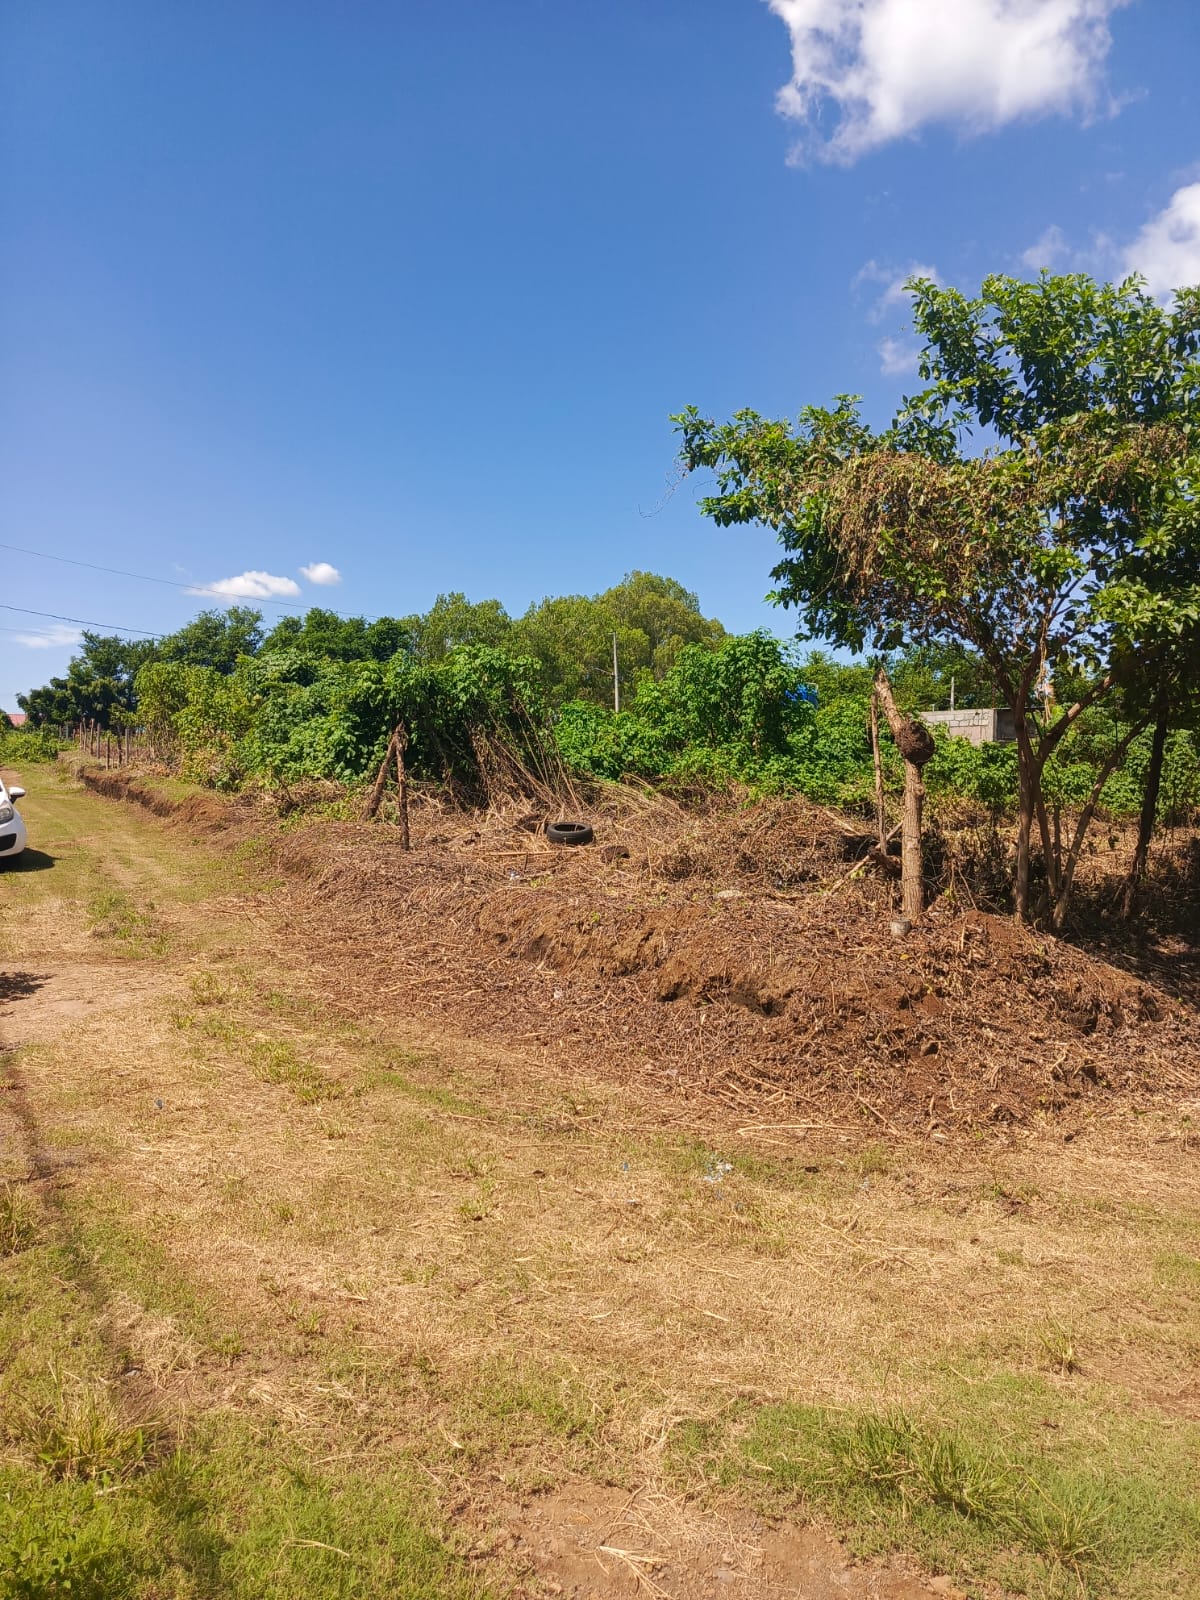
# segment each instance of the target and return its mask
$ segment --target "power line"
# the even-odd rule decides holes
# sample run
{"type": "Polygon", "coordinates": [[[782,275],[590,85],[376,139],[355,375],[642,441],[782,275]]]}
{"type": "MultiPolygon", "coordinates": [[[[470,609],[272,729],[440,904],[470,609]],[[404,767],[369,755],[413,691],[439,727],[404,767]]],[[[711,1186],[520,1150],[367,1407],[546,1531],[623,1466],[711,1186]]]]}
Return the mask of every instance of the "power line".
{"type": "Polygon", "coordinates": [[[0,603],[0,609],[7,611],[30,615],[46,619],[72,623],[83,627],[109,630],[114,633],[134,634],[151,639],[163,638],[164,634],[107,623],[102,623],[54,613],[49,613],[11,605],[6,603],[0,603]]]}
{"type": "MultiPolygon", "coordinates": [[[[0,626],[0,633],[17,635],[27,638],[35,638],[46,641],[51,644],[59,642],[52,632],[31,627],[27,628],[8,627],[0,626]]],[[[64,646],[74,642],[69,639],[61,641],[64,646]]]]}
{"type": "Polygon", "coordinates": [[[227,602],[243,601],[258,605],[268,605],[302,611],[312,608],[302,600],[290,601],[265,597],[233,596],[211,586],[186,583],[110,567],[0,542],[0,549],[79,568],[180,589],[194,595],[215,597],[227,602]]]}

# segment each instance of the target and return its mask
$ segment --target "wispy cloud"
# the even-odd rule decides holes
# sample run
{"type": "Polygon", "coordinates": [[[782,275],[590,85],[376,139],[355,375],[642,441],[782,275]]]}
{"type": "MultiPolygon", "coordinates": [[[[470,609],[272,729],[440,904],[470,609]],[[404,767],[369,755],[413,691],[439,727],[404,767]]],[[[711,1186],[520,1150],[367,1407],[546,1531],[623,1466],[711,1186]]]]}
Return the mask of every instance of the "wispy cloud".
{"type": "Polygon", "coordinates": [[[12,635],[13,641],[21,646],[33,649],[65,648],[76,645],[82,637],[79,628],[62,624],[54,624],[42,630],[27,632],[17,632],[12,635]]]}
{"type": "Polygon", "coordinates": [[[216,580],[210,583],[194,587],[189,592],[198,595],[210,595],[228,599],[252,599],[262,600],[280,597],[297,597],[301,592],[298,584],[290,577],[274,575],[264,571],[249,570],[239,575],[216,580]]]}
{"type": "Polygon", "coordinates": [[[1084,246],[1073,245],[1059,225],[1050,225],[1036,242],[1021,254],[1021,263],[1035,273],[1044,269],[1053,272],[1084,272],[1096,277],[1102,277],[1112,272],[1117,262],[1119,253],[1111,237],[1099,231],[1093,231],[1088,244],[1084,246]]]}
{"type": "MultiPolygon", "coordinates": [[[[911,302],[911,292],[905,287],[912,279],[928,279],[940,285],[941,279],[935,265],[913,261],[902,267],[873,259],[867,262],[854,277],[852,288],[859,292],[867,285],[875,286],[875,293],[866,314],[869,322],[878,326],[893,312],[903,308],[906,312],[911,302]]],[[[895,333],[882,338],[876,347],[882,373],[886,376],[914,375],[917,371],[921,346],[911,335],[905,316],[895,333]]]]}
{"type": "Polygon", "coordinates": [[[1176,289],[1200,284],[1200,180],[1178,187],[1164,208],[1146,222],[1135,238],[1123,244],[1108,234],[1094,230],[1087,245],[1075,244],[1058,224],[1047,227],[1039,239],[1021,254],[1021,263],[1030,271],[1085,272],[1098,279],[1137,273],[1143,277],[1151,294],[1164,298],[1176,289]]]}
{"type": "Polygon", "coordinates": [[[937,269],[933,265],[912,261],[902,268],[871,259],[862,267],[853,280],[853,288],[858,289],[867,284],[882,285],[868,313],[869,320],[877,324],[894,308],[909,305],[910,293],[905,286],[911,279],[930,279],[936,284],[942,283],[937,269]]]}
{"type": "Polygon", "coordinates": [[[1052,114],[1093,113],[1104,100],[1103,68],[1111,43],[1107,17],[1128,0],[866,0],[766,0],[789,30],[793,76],[776,97],[779,112],[810,130],[795,155],[847,163],[888,142],[913,135],[927,123],[949,124],[970,135],[995,130],[1011,122],[1052,114]],[[841,116],[830,138],[823,140],[814,129],[829,102],[841,116]]]}
{"type": "Polygon", "coordinates": [[[911,375],[917,372],[921,346],[914,340],[907,340],[888,336],[877,345],[877,352],[880,358],[880,369],[883,374],[889,376],[911,375]]]}
{"type": "Polygon", "coordinates": [[[342,583],[342,575],[337,568],[326,562],[315,562],[299,569],[301,574],[309,583],[320,586],[334,586],[342,583]]]}
{"type": "Polygon", "coordinates": [[[1165,208],[1148,222],[1124,252],[1123,263],[1126,272],[1136,272],[1143,275],[1152,294],[1165,295],[1176,289],[1200,284],[1200,182],[1195,182],[1176,190],[1165,208]]]}

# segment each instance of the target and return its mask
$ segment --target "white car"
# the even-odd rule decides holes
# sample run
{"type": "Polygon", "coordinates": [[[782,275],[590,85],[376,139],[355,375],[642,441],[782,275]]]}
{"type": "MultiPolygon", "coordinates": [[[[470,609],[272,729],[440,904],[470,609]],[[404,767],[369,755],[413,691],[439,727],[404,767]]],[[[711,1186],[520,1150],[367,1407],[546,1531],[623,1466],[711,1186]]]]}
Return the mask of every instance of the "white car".
{"type": "Polygon", "coordinates": [[[0,862],[19,854],[26,848],[27,838],[25,825],[13,802],[24,797],[26,791],[20,786],[8,786],[0,779],[0,862]]]}

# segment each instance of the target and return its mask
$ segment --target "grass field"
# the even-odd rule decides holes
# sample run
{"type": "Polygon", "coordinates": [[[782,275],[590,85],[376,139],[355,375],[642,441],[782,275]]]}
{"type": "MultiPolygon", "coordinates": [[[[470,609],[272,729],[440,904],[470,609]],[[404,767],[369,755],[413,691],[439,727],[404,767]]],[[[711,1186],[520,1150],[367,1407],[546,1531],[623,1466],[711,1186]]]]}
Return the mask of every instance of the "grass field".
{"type": "Polygon", "coordinates": [[[538,1059],[387,1014],[347,1014],[278,933],[287,886],[264,876],[261,851],[195,843],[134,809],[82,792],[58,769],[28,768],[24,809],[37,855],[0,873],[0,1037],[5,1041],[0,1186],[0,1592],[24,1596],[449,1596],[559,1593],[778,1594],[755,1559],[755,1541],[774,1520],[835,1530],[863,1563],[845,1566],[837,1593],[916,1596],[934,1576],[969,1594],[1150,1596],[1200,1593],[1200,1178],[1193,1113],[1108,1116],[1065,1144],[1051,1126],[937,1145],[844,1132],[663,1135],[652,1105],[587,1074],[547,1075],[538,1059]],[[612,1491],[654,1508],[654,1550],[604,1544],[584,1587],[550,1537],[536,1550],[519,1528],[534,1497],[612,1491]],[[728,1531],[724,1578],[688,1542],[697,1510],[728,1531]]]}

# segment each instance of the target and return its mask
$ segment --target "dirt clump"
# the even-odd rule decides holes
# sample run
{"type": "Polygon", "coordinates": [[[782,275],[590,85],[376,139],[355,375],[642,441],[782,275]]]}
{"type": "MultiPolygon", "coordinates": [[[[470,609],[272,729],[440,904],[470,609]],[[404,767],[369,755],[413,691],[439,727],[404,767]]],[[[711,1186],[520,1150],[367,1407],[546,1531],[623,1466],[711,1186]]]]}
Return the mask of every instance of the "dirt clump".
{"type": "MultiPolygon", "coordinates": [[[[523,811],[463,815],[424,799],[416,809],[411,852],[399,850],[393,829],[318,817],[283,831],[243,805],[239,827],[258,829],[291,885],[286,910],[296,948],[328,974],[330,995],[357,1014],[419,1016],[540,1053],[550,1066],[580,1064],[657,1097],[666,1117],[702,1102],[746,1119],[845,1121],[942,1137],[961,1129],[1071,1118],[1109,1102],[1144,1104],[1200,1094],[1200,1031],[1192,1004],[1082,949],[997,916],[937,901],[923,922],[899,938],[891,931],[896,893],[893,879],[867,858],[874,842],[853,821],[797,799],[739,807],[714,802],[699,815],[660,797],[618,790],[592,813],[600,848],[555,849],[523,811]]],[[[119,792],[111,774],[100,792],[119,792]]],[[[143,802],[126,778],[127,797],[143,802]]],[[[198,825],[181,806],[176,818],[198,825]]]]}
{"type": "Polygon", "coordinates": [[[572,1482],[521,1507],[508,1508],[502,1518],[501,1545],[530,1574],[521,1592],[533,1597],[566,1595],[575,1600],[606,1600],[650,1594],[669,1600],[758,1600],[790,1593],[818,1600],[930,1600],[937,1596],[963,1599],[960,1589],[944,1578],[929,1580],[906,1570],[899,1560],[858,1563],[836,1539],[814,1527],[774,1526],[744,1511],[718,1513],[657,1494],[572,1482]]]}
{"type": "Polygon", "coordinates": [[[1106,1096],[1138,1101],[1194,1091],[1200,1082],[1200,1047],[1190,1006],[1081,950],[994,916],[939,905],[902,941],[889,933],[893,887],[886,877],[846,882],[845,836],[799,804],[793,816],[756,829],[753,813],[697,832],[661,824],[649,849],[631,845],[629,859],[603,862],[596,852],[504,851],[486,836],[404,856],[358,828],[322,830],[323,867],[309,881],[298,929],[321,929],[309,947],[358,1001],[452,1020],[455,1026],[540,1048],[550,1060],[577,1060],[680,1101],[715,1100],[744,1116],[813,1114],[930,1132],[1064,1115],[1106,1096]]]}

